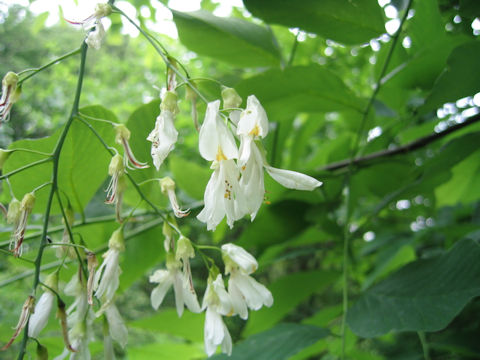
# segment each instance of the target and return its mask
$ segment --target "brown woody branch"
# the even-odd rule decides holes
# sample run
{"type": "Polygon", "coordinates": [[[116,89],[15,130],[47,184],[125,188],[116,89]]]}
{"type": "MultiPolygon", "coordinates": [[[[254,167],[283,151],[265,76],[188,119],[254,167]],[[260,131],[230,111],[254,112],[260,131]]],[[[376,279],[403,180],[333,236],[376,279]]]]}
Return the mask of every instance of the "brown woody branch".
{"type": "Polygon", "coordinates": [[[376,159],[394,156],[400,154],[405,154],[417,150],[426,146],[431,143],[436,141],[452,133],[480,121],[480,113],[473,116],[468,118],[463,122],[452,126],[440,132],[431,134],[413,141],[405,145],[393,149],[389,149],[376,152],[360,157],[351,160],[347,159],[329,164],[320,169],[320,171],[332,171],[347,167],[350,165],[361,165],[376,159]]]}

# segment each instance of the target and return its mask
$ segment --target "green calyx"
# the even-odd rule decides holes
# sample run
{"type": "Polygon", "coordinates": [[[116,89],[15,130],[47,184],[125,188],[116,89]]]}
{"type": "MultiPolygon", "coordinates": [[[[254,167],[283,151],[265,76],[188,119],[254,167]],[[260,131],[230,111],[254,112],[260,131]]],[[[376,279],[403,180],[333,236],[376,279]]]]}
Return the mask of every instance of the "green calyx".
{"type": "Polygon", "coordinates": [[[175,183],[169,176],[165,177],[160,180],[160,184],[161,190],[163,194],[167,194],[169,190],[175,190],[175,183]]]}
{"type": "Polygon", "coordinates": [[[223,88],[221,93],[222,97],[225,110],[226,109],[237,108],[241,105],[242,101],[242,99],[239,95],[234,88],[224,87],[223,88]]]}
{"type": "Polygon", "coordinates": [[[21,203],[21,211],[24,211],[30,214],[33,209],[35,202],[36,198],[34,194],[35,193],[28,193],[24,195],[24,196],[21,203]]]}
{"type": "Polygon", "coordinates": [[[16,86],[18,82],[19,78],[17,74],[13,72],[7,72],[2,81],[2,85],[8,87],[16,87],[16,86]]]}
{"type": "Polygon", "coordinates": [[[111,249],[119,251],[124,251],[125,249],[125,244],[124,240],[123,227],[120,227],[120,228],[114,231],[111,236],[108,243],[109,249],[111,249]]]}
{"type": "Polygon", "coordinates": [[[124,161],[122,156],[118,154],[117,154],[113,156],[109,165],[109,170],[108,172],[110,176],[112,176],[116,173],[123,173],[124,171],[124,161]]]}
{"type": "Polygon", "coordinates": [[[175,256],[177,260],[196,257],[195,256],[195,252],[190,240],[184,236],[182,235],[177,242],[177,247],[175,256]]]}
{"type": "Polygon", "coordinates": [[[179,110],[177,103],[178,98],[175,92],[171,91],[167,91],[164,96],[162,101],[160,105],[160,109],[164,111],[169,111],[174,114],[178,114],[179,110]]]}

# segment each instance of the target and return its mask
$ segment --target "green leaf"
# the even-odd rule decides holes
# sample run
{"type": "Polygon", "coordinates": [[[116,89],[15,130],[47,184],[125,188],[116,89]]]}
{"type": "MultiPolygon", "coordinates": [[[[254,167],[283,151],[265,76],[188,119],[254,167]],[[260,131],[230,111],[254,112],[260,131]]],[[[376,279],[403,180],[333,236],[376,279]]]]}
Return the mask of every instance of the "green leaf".
{"type": "Polygon", "coordinates": [[[177,186],[194,199],[203,199],[205,189],[212,172],[207,165],[202,166],[177,156],[170,155],[170,169],[173,174],[177,186]]]}
{"type": "Polygon", "coordinates": [[[235,88],[244,99],[253,93],[260,100],[268,115],[271,120],[292,116],[299,112],[323,112],[353,109],[361,112],[365,103],[353,93],[338,76],[319,65],[289,67],[283,70],[273,69],[256,76],[243,80],[235,88]]]}
{"type": "Polygon", "coordinates": [[[384,24],[381,9],[375,1],[365,0],[306,0],[299,2],[284,0],[244,0],[244,4],[253,15],[262,19],[268,23],[275,23],[290,27],[297,27],[308,32],[316,33],[324,37],[341,43],[350,44],[366,43],[371,39],[379,36],[385,32],[384,24]]]}
{"type": "Polygon", "coordinates": [[[225,18],[217,17],[206,11],[197,11],[187,13],[171,10],[176,24],[181,42],[191,50],[204,55],[242,67],[275,66],[280,64],[280,52],[276,41],[272,33],[264,27],[238,18],[225,18]]]}
{"type": "Polygon", "coordinates": [[[252,336],[235,346],[230,357],[224,354],[218,355],[211,357],[212,360],[249,360],[253,359],[258,360],[284,360],[294,355],[304,348],[311,345],[320,339],[328,336],[329,332],[322,328],[309,325],[302,325],[291,323],[277,325],[277,326],[267,331],[252,336]]]}
{"type": "Polygon", "coordinates": [[[185,311],[180,319],[175,309],[166,309],[153,316],[130,322],[129,327],[146,330],[149,332],[158,332],[180,337],[195,342],[203,342],[203,336],[204,314],[196,314],[189,311],[185,311]]]}
{"type": "Polygon", "coordinates": [[[427,111],[436,109],[445,103],[455,101],[463,97],[475,95],[480,89],[480,75],[478,71],[478,62],[476,61],[480,56],[480,42],[476,41],[472,41],[461,45],[453,49],[447,60],[447,65],[444,71],[437,80],[431,93],[427,98],[424,105],[418,110],[423,113],[427,111]]]}
{"type": "Polygon", "coordinates": [[[465,239],[456,243],[449,251],[438,257],[419,260],[406,266],[363,294],[349,311],[347,321],[353,332],[362,337],[374,337],[393,331],[437,331],[445,328],[473,297],[480,295],[480,247],[476,241],[465,239]]]}
{"type": "Polygon", "coordinates": [[[139,346],[140,347],[128,347],[128,359],[133,360],[155,359],[170,360],[188,360],[199,359],[204,356],[204,352],[200,344],[190,344],[171,341],[166,340],[151,344],[139,346]]]}
{"type": "Polygon", "coordinates": [[[267,286],[272,293],[275,302],[271,308],[263,308],[256,312],[250,312],[248,322],[243,333],[246,336],[251,335],[266,330],[283,319],[289,312],[313,294],[321,291],[331,284],[337,279],[338,274],[332,271],[311,271],[313,272],[297,273],[286,276],[267,286]]]}

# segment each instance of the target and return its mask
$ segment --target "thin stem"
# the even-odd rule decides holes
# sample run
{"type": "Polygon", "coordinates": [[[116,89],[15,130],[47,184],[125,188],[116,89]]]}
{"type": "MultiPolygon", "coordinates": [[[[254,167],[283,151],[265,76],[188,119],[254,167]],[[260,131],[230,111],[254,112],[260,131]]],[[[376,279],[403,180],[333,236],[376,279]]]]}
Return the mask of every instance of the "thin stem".
{"type": "Polygon", "coordinates": [[[174,66],[170,62],[162,49],[160,49],[156,43],[156,40],[153,40],[151,36],[146,32],[121,10],[115,7],[112,8],[118,12],[128,20],[132,25],[136,27],[139,32],[147,39],[161,57],[165,64],[181,78],[183,82],[187,83],[190,87],[205,103],[209,102],[207,98],[191,83],[187,77],[186,77],[174,66]]]}
{"type": "Polygon", "coordinates": [[[430,360],[430,352],[428,343],[426,339],[425,333],[421,331],[417,332],[418,335],[421,343],[424,356],[424,359],[426,360],[430,360]]]}
{"type": "Polygon", "coordinates": [[[291,66],[294,60],[295,56],[299,41],[298,42],[298,37],[300,33],[300,30],[295,37],[290,54],[287,64],[287,66],[291,66]]]}
{"type": "Polygon", "coordinates": [[[23,171],[29,168],[48,162],[53,160],[53,157],[47,157],[49,158],[42,159],[23,166],[14,170],[11,171],[11,172],[4,174],[0,176],[0,180],[4,179],[23,171]]]}
{"type": "Polygon", "coordinates": [[[87,115],[80,112],[78,112],[78,114],[79,116],[90,120],[107,123],[113,126],[115,126],[119,125],[119,124],[109,120],[98,118],[87,115]]]}
{"type": "Polygon", "coordinates": [[[77,54],[81,52],[82,48],[81,47],[61,56],[42,66],[38,68],[34,69],[28,69],[23,71],[18,74],[19,75],[27,71],[32,73],[29,74],[22,79],[18,80],[18,85],[20,85],[25,81],[34,76],[38,73],[46,69],[60,61],[77,54]]]}
{"type": "MultiPolygon", "coordinates": [[[[0,253],[2,253],[10,256],[14,256],[14,254],[10,251],[4,249],[0,249],[0,253]]],[[[21,260],[29,263],[34,264],[34,261],[33,261],[29,259],[24,258],[20,256],[17,256],[16,259],[20,259],[21,260]]]]}
{"type": "Polygon", "coordinates": [[[24,152],[32,153],[47,156],[52,156],[52,154],[51,153],[47,153],[34,150],[30,149],[22,148],[14,148],[10,150],[7,151],[12,152],[12,153],[17,151],[24,152]]]}
{"type": "Polygon", "coordinates": [[[38,191],[44,187],[45,187],[52,184],[52,182],[50,181],[47,182],[39,186],[32,190],[33,194],[34,193],[38,191]]]}

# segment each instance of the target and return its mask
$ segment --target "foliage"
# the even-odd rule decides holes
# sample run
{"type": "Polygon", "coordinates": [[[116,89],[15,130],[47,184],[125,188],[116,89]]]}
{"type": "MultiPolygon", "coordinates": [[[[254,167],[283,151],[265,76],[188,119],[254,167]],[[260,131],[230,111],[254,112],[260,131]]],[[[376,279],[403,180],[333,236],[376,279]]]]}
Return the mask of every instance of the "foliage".
{"type": "MultiPolygon", "coordinates": [[[[173,293],[168,293],[159,311],[153,310],[149,299],[154,286],[147,277],[172,263],[163,247],[166,223],[173,233],[190,238],[197,256],[190,261],[195,288],[200,298],[206,293],[208,274],[225,271],[218,247],[229,242],[246,248],[258,261],[258,271],[253,275],[273,293],[274,304],[249,313],[247,320],[229,316],[224,319],[235,343],[231,359],[480,359],[479,337],[480,253],[479,97],[480,85],[478,70],[480,8],[475,0],[378,1],[348,0],[303,2],[246,0],[227,17],[215,16],[220,4],[204,0],[200,11],[170,10],[178,32],[178,41],[149,29],[164,7],[149,1],[135,0],[137,18],[132,21],[146,31],[138,37],[120,34],[125,15],[117,11],[108,16],[112,23],[100,50],[86,49],[84,31],[63,23],[46,28],[44,15],[36,16],[17,5],[0,14],[0,73],[20,72],[22,94],[0,131],[0,145],[11,151],[2,166],[0,201],[5,204],[35,189],[36,201],[26,228],[23,255],[14,257],[9,246],[13,226],[2,220],[0,231],[0,339],[7,344],[28,295],[40,297],[47,274],[59,270],[59,296],[69,307],[75,298],[65,294],[65,284],[78,272],[88,276],[87,249],[96,253],[101,264],[111,235],[119,227],[114,207],[104,203],[112,155],[124,149],[115,140],[117,124],[125,124],[131,132],[129,143],[137,159],[150,165],[148,169],[127,169],[122,210],[125,250],[120,254],[121,279],[115,302],[128,326],[128,347],[115,346],[116,358],[135,359],[204,359],[203,342],[204,315],[186,311],[178,318],[173,293]],[[254,220],[244,216],[230,229],[224,219],[213,232],[197,219],[212,170],[198,152],[199,137],[193,117],[202,125],[207,103],[221,98],[222,86],[233,87],[243,99],[243,109],[249,95],[255,94],[270,120],[270,135],[262,141],[268,164],[305,173],[324,183],[312,193],[287,189],[265,175],[265,199],[254,220]],[[158,89],[168,87],[172,71],[176,73],[179,112],[175,121],[179,140],[159,171],[154,168],[150,155],[152,143],[146,140],[160,112],[158,89]],[[175,220],[158,179],[170,176],[175,182],[178,201],[191,211],[189,216],[175,220]],[[57,258],[55,249],[48,242],[58,243],[64,240],[75,242],[69,257],[57,258]],[[67,211],[75,213],[69,223],[67,211]]],[[[34,356],[38,341],[54,358],[64,349],[61,329],[52,312],[48,324],[35,342],[22,334],[0,357],[34,356]]],[[[102,322],[96,320],[90,349],[95,359],[104,358],[102,322]]],[[[96,301],[93,308],[98,311],[102,302],[96,301]]],[[[226,359],[224,353],[211,358],[226,359]]]]}

